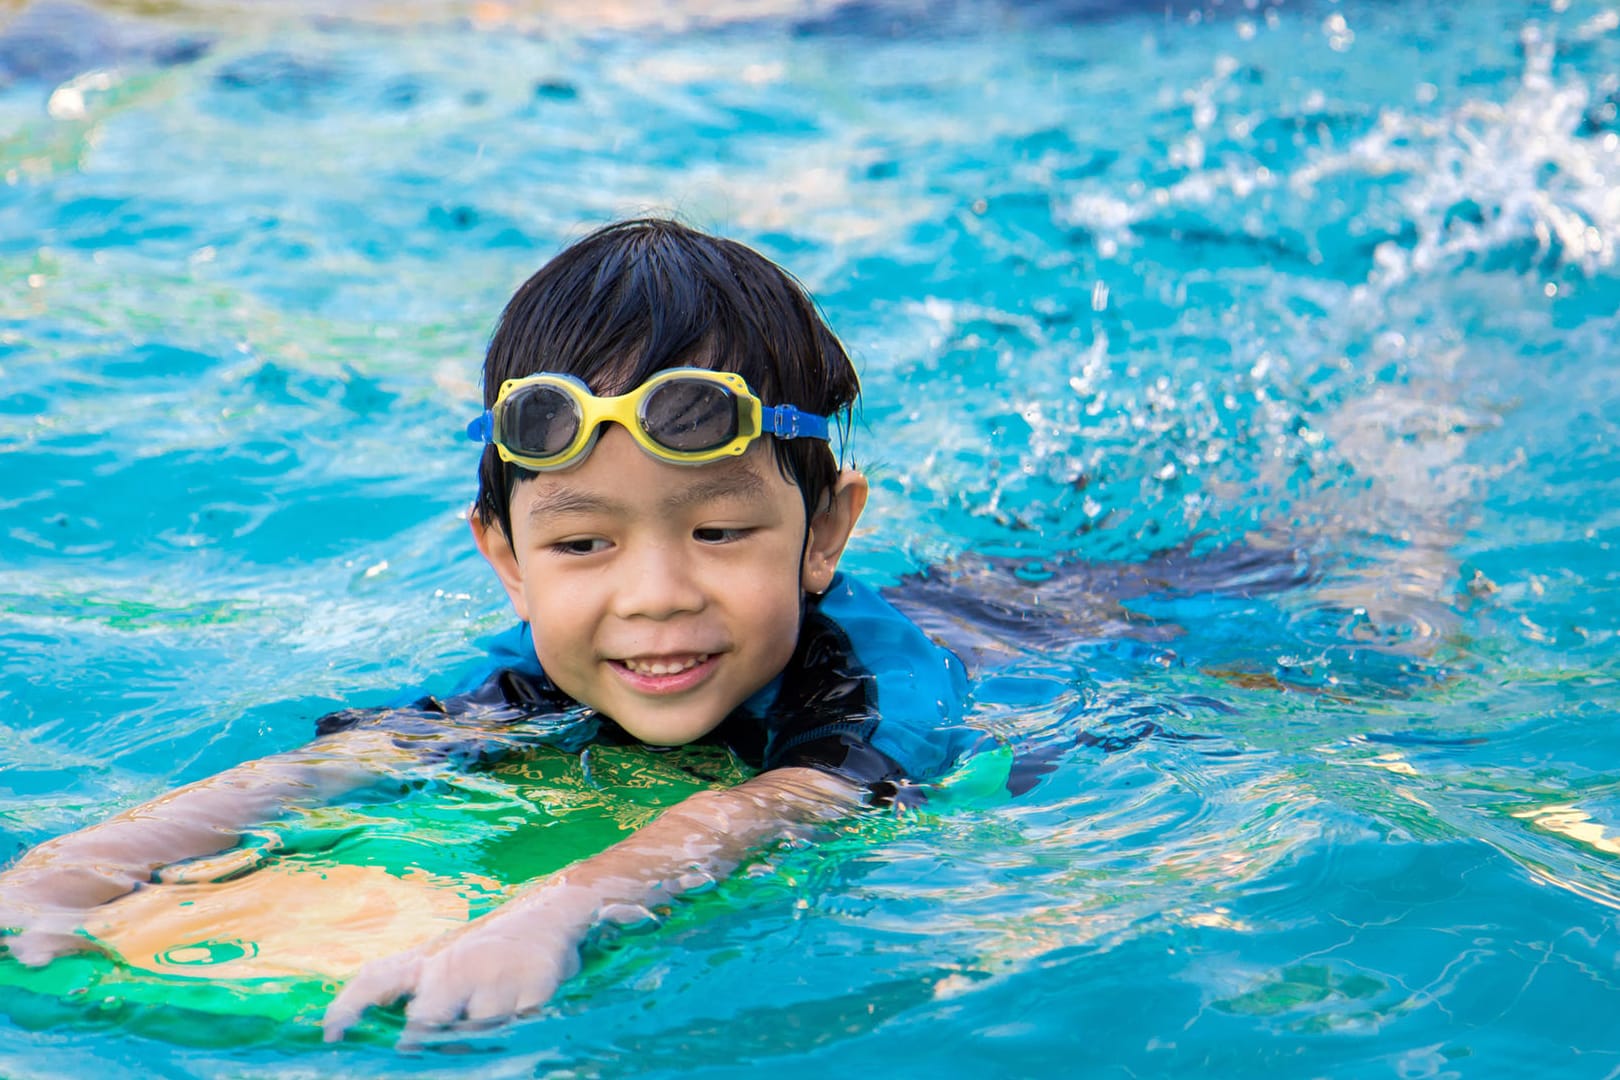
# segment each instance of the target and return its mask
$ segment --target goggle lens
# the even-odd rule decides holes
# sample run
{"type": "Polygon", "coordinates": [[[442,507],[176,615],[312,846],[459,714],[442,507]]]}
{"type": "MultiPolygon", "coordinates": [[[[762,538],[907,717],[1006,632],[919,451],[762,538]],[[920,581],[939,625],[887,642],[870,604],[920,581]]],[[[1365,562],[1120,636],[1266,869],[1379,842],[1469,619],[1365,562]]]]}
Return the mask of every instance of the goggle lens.
{"type": "Polygon", "coordinates": [[[647,436],[667,449],[685,453],[713,450],[729,443],[737,437],[739,429],[739,411],[736,397],[727,389],[718,383],[689,379],[679,379],[664,383],[654,388],[641,403],[639,420],[647,436]]]}
{"type": "Polygon", "coordinates": [[[539,385],[526,388],[508,401],[503,414],[502,437],[507,446],[516,453],[535,458],[544,458],[557,455],[571,445],[579,432],[580,418],[577,407],[568,395],[556,387],[539,385]]]}

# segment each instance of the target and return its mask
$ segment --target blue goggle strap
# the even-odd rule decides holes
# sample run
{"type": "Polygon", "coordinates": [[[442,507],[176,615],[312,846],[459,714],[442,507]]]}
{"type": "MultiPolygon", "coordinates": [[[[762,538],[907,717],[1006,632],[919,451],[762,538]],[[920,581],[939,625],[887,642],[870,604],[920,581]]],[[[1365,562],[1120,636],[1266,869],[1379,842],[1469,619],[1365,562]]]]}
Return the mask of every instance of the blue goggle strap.
{"type": "Polygon", "coordinates": [[[772,406],[762,406],[762,427],[765,432],[782,439],[806,438],[830,440],[829,418],[804,412],[790,405],[772,406]]]}

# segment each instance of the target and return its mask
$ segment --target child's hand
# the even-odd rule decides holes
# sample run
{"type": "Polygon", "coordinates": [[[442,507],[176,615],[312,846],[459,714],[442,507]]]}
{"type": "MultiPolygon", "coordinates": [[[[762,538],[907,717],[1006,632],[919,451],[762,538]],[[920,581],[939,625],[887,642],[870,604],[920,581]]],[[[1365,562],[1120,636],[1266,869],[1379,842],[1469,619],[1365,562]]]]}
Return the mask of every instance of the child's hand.
{"type": "Polygon", "coordinates": [[[61,859],[40,865],[25,859],[23,863],[0,875],[0,933],[9,932],[1,941],[13,957],[27,966],[42,966],[59,957],[98,948],[93,941],[77,933],[89,911],[105,900],[133,889],[133,880],[126,882],[94,866],[79,866],[61,859]]]}
{"type": "Polygon", "coordinates": [[[0,943],[10,955],[26,966],[41,967],[60,957],[86,951],[100,951],[95,942],[74,932],[82,922],[82,917],[60,917],[48,921],[43,919],[31,923],[17,917],[11,910],[0,910],[0,920],[15,931],[11,936],[0,939],[0,943]]]}
{"type": "Polygon", "coordinates": [[[564,886],[543,888],[423,945],[365,965],[330,1005],[322,1022],[326,1041],[339,1041],[370,1005],[385,1006],[409,996],[403,1041],[410,1042],[435,1029],[503,1020],[537,1009],[553,996],[560,984],[579,969],[579,945],[591,924],[594,902],[564,886]]]}
{"type": "Polygon", "coordinates": [[[434,1028],[504,1019],[538,1008],[580,967],[579,945],[598,918],[629,918],[730,873],[747,853],[768,842],[835,818],[861,804],[863,792],[849,780],[817,769],[790,767],[762,773],[733,788],[695,793],[617,844],[518,894],[502,907],[423,946],[366,965],[330,1005],[322,1023],[327,1041],[338,1041],[370,1005],[386,1005],[408,996],[406,1042],[434,1028]]]}

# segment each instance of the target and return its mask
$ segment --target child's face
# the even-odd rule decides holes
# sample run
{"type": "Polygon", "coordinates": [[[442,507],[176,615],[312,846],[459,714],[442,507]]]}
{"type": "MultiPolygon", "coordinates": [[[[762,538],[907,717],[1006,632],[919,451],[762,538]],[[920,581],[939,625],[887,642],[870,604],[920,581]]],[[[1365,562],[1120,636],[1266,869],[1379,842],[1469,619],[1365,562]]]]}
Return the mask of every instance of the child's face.
{"type": "Polygon", "coordinates": [[[671,746],[699,738],[783,670],[797,645],[801,592],[825,590],[866,495],[865,479],[848,470],[841,477],[828,512],[816,515],[806,544],[805,514],[800,490],[781,475],[766,440],[757,441],[741,458],[692,468],[650,458],[618,425],[608,425],[583,463],[518,483],[511,500],[512,543],[473,516],[475,539],[501,579],[519,616],[531,623],[538,661],[559,689],[608,716],[640,741],[671,746]]]}

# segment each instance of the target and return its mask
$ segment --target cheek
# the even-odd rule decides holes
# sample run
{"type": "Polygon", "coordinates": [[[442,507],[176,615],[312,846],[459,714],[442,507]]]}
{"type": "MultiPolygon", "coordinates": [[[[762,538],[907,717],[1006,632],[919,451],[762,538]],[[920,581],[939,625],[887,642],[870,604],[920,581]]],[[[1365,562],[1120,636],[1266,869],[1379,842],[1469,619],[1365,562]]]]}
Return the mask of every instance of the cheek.
{"type": "Polygon", "coordinates": [[[537,657],[548,673],[569,666],[580,653],[589,651],[594,637],[588,598],[555,586],[543,587],[536,584],[526,587],[525,594],[537,657]]]}
{"type": "Polygon", "coordinates": [[[752,594],[746,633],[760,646],[763,660],[779,669],[787,663],[796,647],[801,624],[802,610],[802,591],[796,574],[769,590],[762,589],[752,594]]]}

